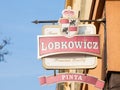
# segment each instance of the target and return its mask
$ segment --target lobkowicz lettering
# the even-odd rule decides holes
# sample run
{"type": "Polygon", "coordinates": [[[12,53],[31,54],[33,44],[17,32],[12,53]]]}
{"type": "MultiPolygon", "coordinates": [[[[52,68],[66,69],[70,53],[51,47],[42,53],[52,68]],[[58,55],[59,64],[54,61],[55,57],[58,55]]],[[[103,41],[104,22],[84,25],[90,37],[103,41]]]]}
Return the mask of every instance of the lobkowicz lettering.
{"type": "Polygon", "coordinates": [[[77,41],[79,42],[73,41],[66,42],[68,41],[64,42],[51,42],[47,43],[47,44],[46,46],[45,42],[41,42],[41,50],[44,51],[51,50],[64,49],[74,49],[72,48],[81,49],[81,48],[88,49],[94,49],[95,50],[99,48],[98,45],[99,47],[98,42],[92,42],[88,41],[90,42],[83,41],[85,42],[81,41],[77,41]]]}

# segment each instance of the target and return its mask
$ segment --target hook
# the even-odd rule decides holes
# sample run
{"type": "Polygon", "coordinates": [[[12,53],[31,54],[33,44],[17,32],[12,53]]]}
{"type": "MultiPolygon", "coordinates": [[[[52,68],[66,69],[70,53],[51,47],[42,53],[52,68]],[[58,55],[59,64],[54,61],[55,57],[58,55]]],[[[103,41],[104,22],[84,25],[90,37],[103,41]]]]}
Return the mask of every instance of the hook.
{"type": "Polygon", "coordinates": [[[54,70],[54,76],[56,76],[56,70],[54,70]]]}

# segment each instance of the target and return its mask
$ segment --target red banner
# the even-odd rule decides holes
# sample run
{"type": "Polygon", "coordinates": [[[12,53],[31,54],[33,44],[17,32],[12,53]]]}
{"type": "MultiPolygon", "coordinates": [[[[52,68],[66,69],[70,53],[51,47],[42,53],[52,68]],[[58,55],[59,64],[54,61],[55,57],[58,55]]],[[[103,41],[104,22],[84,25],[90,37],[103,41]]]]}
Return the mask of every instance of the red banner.
{"type": "Polygon", "coordinates": [[[59,74],[55,76],[51,76],[45,77],[46,76],[42,77],[39,78],[40,82],[41,85],[48,84],[57,83],[61,82],[72,81],[84,83],[95,85],[96,88],[103,89],[104,85],[104,81],[100,80],[99,81],[96,77],[90,76],[83,74],[59,74]]]}
{"type": "Polygon", "coordinates": [[[93,55],[100,56],[100,47],[99,36],[95,35],[91,36],[76,36],[72,37],[68,38],[70,37],[60,36],[50,36],[40,37],[39,35],[38,40],[38,57],[42,58],[43,57],[56,54],[73,53],[81,53],[93,55]]]}

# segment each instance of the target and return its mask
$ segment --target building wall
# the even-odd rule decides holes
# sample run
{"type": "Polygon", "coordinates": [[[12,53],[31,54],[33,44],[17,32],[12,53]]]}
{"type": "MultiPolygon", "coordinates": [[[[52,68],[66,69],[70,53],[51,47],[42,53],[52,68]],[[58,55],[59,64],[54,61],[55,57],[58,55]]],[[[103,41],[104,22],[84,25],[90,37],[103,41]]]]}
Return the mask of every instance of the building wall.
{"type": "Polygon", "coordinates": [[[106,16],[107,24],[106,22],[107,26],[107,54],[108,52],[107,56],[108,66],[108,71],[120,71],[120,12],[119,14],[120,8],[120,0],[106,0],[106,16]]]}

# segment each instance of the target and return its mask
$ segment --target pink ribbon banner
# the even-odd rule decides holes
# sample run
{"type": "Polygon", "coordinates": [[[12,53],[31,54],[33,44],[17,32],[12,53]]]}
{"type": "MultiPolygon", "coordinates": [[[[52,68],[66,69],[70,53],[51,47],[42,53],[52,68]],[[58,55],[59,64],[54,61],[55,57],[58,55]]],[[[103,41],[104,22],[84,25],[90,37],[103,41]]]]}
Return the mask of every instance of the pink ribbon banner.
{"type": "Polygon", "coordinates": [[[55,76],[47,76],[49,77],[44,76],[39,78],[40,84],[42,85],[56,83],[63,82],[72,81],[84,83],[91,84],[95,86],[96,88],[103,89],[104,85],[104,81],[100,80],[97,78],[93,76],[89,76],[84,74],[58,74],[55,76]]]}

